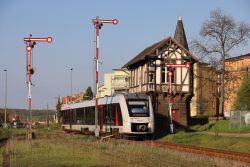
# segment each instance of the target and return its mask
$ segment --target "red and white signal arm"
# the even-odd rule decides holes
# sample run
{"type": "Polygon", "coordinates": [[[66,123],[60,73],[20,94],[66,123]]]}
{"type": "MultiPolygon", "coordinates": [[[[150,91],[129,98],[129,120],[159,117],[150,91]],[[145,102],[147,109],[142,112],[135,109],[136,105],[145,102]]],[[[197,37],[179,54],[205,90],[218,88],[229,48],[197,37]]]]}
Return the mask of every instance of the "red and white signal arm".
{"type": "Polygon", "coordinates": [[[118,20],[117,19],[109,20],[105,20],[93,19],[93,21],[91,21],[95,24],[100,23],[106,24],[104,23],[110,23],[115,25],[118,24],[118,20]]]}
{"type": "Polygon", "coordinates": [[[181,67],[190,68],[190,64],[188,63],[186,64],[165,64],[165,67],[181,67]]]}
{"type": "Polygon", "coordinates": [[[27,37],[29,38],[24,38],[24,41],[27,42],[44,42],[51,43],[52,41],[52,37],[42,38],[31,38],[27,37]]]}

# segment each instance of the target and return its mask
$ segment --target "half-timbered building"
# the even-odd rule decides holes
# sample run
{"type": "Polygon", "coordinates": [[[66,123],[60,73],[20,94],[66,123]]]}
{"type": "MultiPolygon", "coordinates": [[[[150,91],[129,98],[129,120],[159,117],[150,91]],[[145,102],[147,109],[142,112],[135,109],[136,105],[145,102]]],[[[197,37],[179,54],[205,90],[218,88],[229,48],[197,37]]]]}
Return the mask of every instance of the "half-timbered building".
{"type": "Polygon", "coordinates": [[[157,133],[165,133],[169,131],[169,96],[168,92],[169,88],[169,79],[167,74],[169,70],[169,67],[165,67],[165,64],[184,64],[189,63],[191,68],[179,68],[181,67],[172,68],[173,74],[171,79],[172,85],[173,104],[172,107],[172,117],[175,128],[183,128],[187,127],[190,114],[190,102],[193,96],[193,65],[198,59],[193,56],[189,51],[186,37],[181,17],[179,17],[174,37],[168,37],[146,48],[122,67],[129,70],[131,75],[129,83],[129,92],[134,93],[145,93],[151,96],[155,113],[155,129],[157,133]]]}

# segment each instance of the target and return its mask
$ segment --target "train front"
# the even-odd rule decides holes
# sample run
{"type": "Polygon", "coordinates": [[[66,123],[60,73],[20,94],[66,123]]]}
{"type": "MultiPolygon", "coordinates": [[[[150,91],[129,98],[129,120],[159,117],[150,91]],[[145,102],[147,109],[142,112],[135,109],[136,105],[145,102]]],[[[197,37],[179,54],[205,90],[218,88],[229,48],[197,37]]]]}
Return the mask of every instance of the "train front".
{"type": "Polygon", "coordinates": [[[125,94],[126,106],[123,107],[126,108],[126,112],[122,110],[123,118],[123,133],[130,134],[149,134],[149,135],[154,133],[154,116],[152,104],[151,99],[148,95],[138,94],[127,94],[126,96],[125,94]]]}

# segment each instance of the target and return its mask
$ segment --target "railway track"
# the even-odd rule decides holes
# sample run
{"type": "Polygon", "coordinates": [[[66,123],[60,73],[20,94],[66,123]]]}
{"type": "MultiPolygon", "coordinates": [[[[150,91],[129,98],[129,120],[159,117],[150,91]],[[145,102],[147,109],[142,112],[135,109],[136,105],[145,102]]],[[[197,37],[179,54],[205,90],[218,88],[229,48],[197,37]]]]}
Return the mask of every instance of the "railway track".
{"type": "Polygon", "coordinates": [[[244,153],[235,152],[231,151],[221,150],[209,148],[200,147],[188,145],[181,144],[165,143],[167,142],[161,143],[163,142],[149,141],[144,141],[143,143],[147,145],[152,147],[156,147],[166,149],[171,149],[179,151],[191,153],[200,154],[216,157],[233,160],[249,163],[250,163],[250,154],[244,153]]]}

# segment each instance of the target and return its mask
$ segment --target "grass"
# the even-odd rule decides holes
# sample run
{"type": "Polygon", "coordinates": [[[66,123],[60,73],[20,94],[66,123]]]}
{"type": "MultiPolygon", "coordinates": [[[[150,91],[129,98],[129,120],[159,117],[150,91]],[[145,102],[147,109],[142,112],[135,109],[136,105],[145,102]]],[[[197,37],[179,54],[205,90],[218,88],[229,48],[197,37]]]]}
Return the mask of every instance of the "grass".
{"type": "Polygon", "coordinates": [[[158,141],[163,142],[168,142],[180,144],[186,144],[204,147],[219,149],[232,151],[248,153],[250,154],[250,142],[249,138],[230,137],[220,136],[210,135],[201,133],[191,132],[185,133],[187,132],[179,132],[179,133],[168,135],[158,141]]]}
{"type": "Polygon", "coordinates": [[[186,144],[204,147],[213,148],[232,151],[248,153],[250,154],[250,142],[249,138],[240,137],[238,136],[241,134],[246,133],[250,133],[250,126],[242,126],[242,128],[241,129],[237,128],[230,128],[230,125],[228,120],[221,120],[213,124],[197,125],[191,126],[187,132],[182,132],[184,131],[174,134],[170,134],[159,140],[161,142],[168,142],[182,144],[186,144]],[[223,136],[222,133],[228,133],[232,135],[231,137],[227,136],[223,136]],[[234,133],[238,137],[233,137],[234,133]]]}
{"type": "Polygon", "coordinates": [[[8,155],[10,159],[10,166],[17,167],[24,167],[31,166],[38,167],[40,166],[45,167],[49,166],[58,167],[71,167],[75,166],[94,167],[107,167],[111,166],[118,167],[154,167],[171,166],[175,167],[182,166],[237,166],[247,166],[247,164],[231,161],[226,161],[218,158],[214,158],[186,153],[182,153],[171,150],[150,147],[143,144],[137,144],[125,141],[116,140],[106,141],[96,141],[95,138],[89,136],[66,134],[60,131],[50,131],[43,129],[36,129],[37,139],[30,141],[25,140],[25,136],[23,139],[14,137],[9,140],[3,149],[4,155],[8,155]]]}
{"type": "Polygon", "coordinates": [[[86,150],[77,143],[76,143],[73,138],[70,142],[66,137],[65,141],[56,142],[50,141],[54,139],[46,140],[48,139],[43,139],[35,140],[31,142],[27,141],[17,141],[13,140],[9,143],[11,152],[12,153],[10,158],[11,160],[11,166],[68,166],[80,166],[82,163],[86,166],[92,166],[96,164],[97,159],[95,156],[91,156],[91,154],[87,154],[89,150],[86,150]],[[77,151],[76,149],[77,146],[77,151]]]}
{"type": "Polygon", "coordinates": [[[233,133],[250,133],[250,125],[242,125],[242,126],[238,128],[230,126],[230,124],[229,120],[220,120],[213,124],[197,125],[190,126],[189,130],[192,131],[198,132],[205,131],[216,132],[233,133]]]}
{"type": "Polygon", "coordinates": [[[11,130],[13,129],[4,128],[0,128],[0,140],[10,137],[13,131],[11,130]]]}
{"type": "Polygon", "coordinates": [[[222,120],[218,121],[215,125],[214,123],[214,127],[213,125],[211,129],[213,131],[223,132],[230,133],[250,133],[250,125],[243,125],[239,128],[235,128],[230,126],[230,122],[227,120],[222,120]]]}

